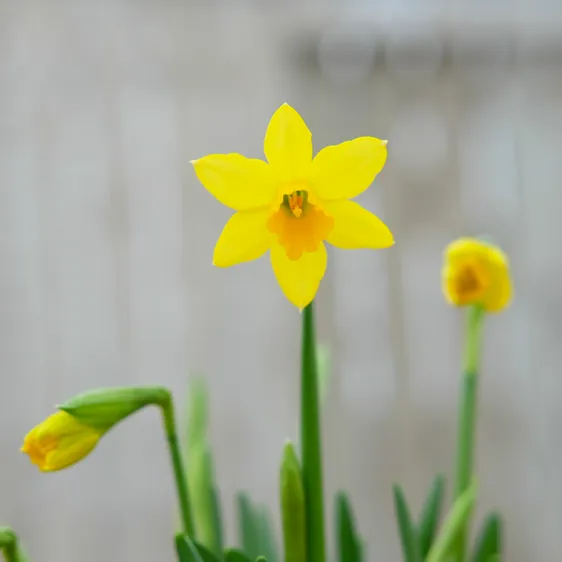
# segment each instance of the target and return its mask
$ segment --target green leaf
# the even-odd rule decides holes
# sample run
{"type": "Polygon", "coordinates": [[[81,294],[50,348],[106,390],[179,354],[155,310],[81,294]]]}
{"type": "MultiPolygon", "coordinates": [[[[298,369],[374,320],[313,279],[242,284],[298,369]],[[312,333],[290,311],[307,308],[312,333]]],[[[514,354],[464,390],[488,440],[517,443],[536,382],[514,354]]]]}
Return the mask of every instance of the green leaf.
{"type": "Polygon", "coordinates": [[[220,557],[211,552],[208,548],[197,541],[192,541],[196,548],[200,556],[204,562],[220,562],[220,559],[222,559],[222,552],[220,557]]]}
{"type": "Polygon", "coordinates": [[[242,550],[252,559],[260,555],[265,555],[269,562],[277,562],[277,547],[274,532],[272,526],[269,512],[265,506],[258,506],[254,505],[247,494],[243,493],[238,493],[237,499],[239,530],[239,536],[242,550]]]}
{"type": "Polygon", "coordinates": [[[268,562],[266,557],[264,556],[259,556],[257,557],[255,562],[268,562]]]}
{"type": "Polygon", "coordinates": [[[422,559],[424,559],[429,551],[433,542],[438,525],[444,495],[445,477],[438,474],[435,478],[429,491],[420,516],[419,524],[417,530],[417,534],[420,552],[422,559]]]}
{"type": "Polygon", "coordinates": [[[220,559],[212,553],[205,547],[197,542],[190,539],[190,537],[183,533],[176,533],[175,537],[176,549],[178,556],[180,562],[220,562],[220,559]]]}
{"type": "Polygon", "coordinates": [[[213,456],[207,437],[208,413],[208,392],[204,378],[195,378],[190,383],[188,401],[187,445],[186,449],[187,481],[191,499],[193,517],[196,536],[198,541],[217,556],[221,556],[223,551],[221,513],[215,479],[213,456]]]}
{"type": "Polygon", "coordinates": [[[213,485],[211,490],[212,500],[212,515],[213,525],[215,532],[216,549],[217,547],[220,553],[223,549],[223,543],[224,545],[223,537],[222,514],[219,495],[216,485],[213,485]]]}
{"type": "Polygon", "coordinates": [[[251,559],[239,549],[233,549],[231,548],[224,551],[224,562],[251,562],[251,559]]]}
{"type": "Polygon", "coordinates": [[[420,557],[417,538],[408,507],[403,491],[397,484],[393,488],[394,500],[396,516],[399,528],[400,538],[402,546],[403,556],[405,562],[420,562],[420,557]]]}
{"type": "Polygon", "coordinates": [[[277,562],[277,547],[269,510],[264,506],[260,507],[254,508],[255,516],[257,520],[257,526],[259,530],[259,554],[263,555],[267,558],[268,562],[277,562]]]}
{"type": "Polygon", "coordinates": [[[285,562],[306,562],[307,551],[306,546],[306,509],[301,469],[300,464],[291,441],[287,441],[284,447],[280,473],[280,504],[285,558],[285,562]]]}
{"type": "Polygon", "coordinates": [[[188,442],[198,442],[206,438],[208,422],[208,391],[204,377],[196,377],[190,382],[188,394],[188,418],[187,422],[188,442]]]}
{"type": "Polygon", "coordinates": [[[485,519],[476,540],[472,562],[489,562],[495,556],[499,557],[501,553],[502,525],[501,516],[497,513],[491,513],[485,519]]]}
{"type": "Polygon", "coordinates": [[[254,516],[252,504],[247,494],[242,492],[237,495],[238,520],[239,528],[239,537],[242,549],[245,552],[253,559],[260,554],[259,549],[260,544],[259,537],[260,530],[254,516]]]}
{"type": "Polygon", "coordinates": [[[465,522],[470,515],[476,499],[477,492],[477,488],[474,482],[464,493],[460,495],[454,503],[448,515],[438,536],[430,550],[425,562],[445,562],[450,554],[452,549],[462,530],[465,522]]]}
{"type": "Polygon", "coordinates": [[[186,534],[178,533],[175,536],[175,540],[176,550],[178,557],[179,562],[204,562],[196,547],[186,534]]]}
{"type": "Polygon", "coordinates": [[[337,519],[336,524],[337,525],[336,534],[338,544],[339,562],[361,562],[362,558],[362,547],[361,542],[355,530],[355,526],[354,517],[349,498],[345,493],[339,492],[336,497],[336,515],[337,519]]]}

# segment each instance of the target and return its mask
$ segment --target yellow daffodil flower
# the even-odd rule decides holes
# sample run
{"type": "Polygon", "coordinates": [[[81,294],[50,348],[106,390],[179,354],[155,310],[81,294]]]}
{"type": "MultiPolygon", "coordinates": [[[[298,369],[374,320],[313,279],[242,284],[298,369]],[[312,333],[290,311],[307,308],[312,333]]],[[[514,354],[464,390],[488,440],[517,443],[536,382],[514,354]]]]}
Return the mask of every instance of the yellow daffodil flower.
{"type": "Polygon", "coordinates": [[[59,411],[49,417],[30,431],[25,438],[21,451],[29,455],[31,462],[44,472],[58,471],[79,462],[92,451],[103,434],[104,430],[85,425],[69,414],[63,411],[59,411]]]}
{"type": "Polygon", "coordinates": [[[214,249],[213,264],[220,267],[227,267],[259,258],[269,250],[273,270],[284,293],[291,302],[302,309],[314,299],[327,265],[325,242],[342,249],[385,248],[394,244],[392,234],[382,221],[351,200],[367,189],[384,166],[387,156],[386,141],[371,137],[362,137],[323,149],[313,158],[312,135],[300,115],[285,103],[272,116],[265,135],[264,150],[267,161],[247,158],[238,154],[212,154],[192,162],[197,176],[206,189],[222,203],[236,211],[224,228],[214,249]]]}
{"type": "Polygon", "coordinates": [[[509,270],[509,263],[506,254],[498,247],[480,240],[471,238],[461,238],[448,245],[444,255],[445,261],[442,273],[443,285],[443,291],[447,300],[453,305],[460,306],[479,304],[488,312],[499,312],[509,304],[512,296],[512,285],[509,270]]]}

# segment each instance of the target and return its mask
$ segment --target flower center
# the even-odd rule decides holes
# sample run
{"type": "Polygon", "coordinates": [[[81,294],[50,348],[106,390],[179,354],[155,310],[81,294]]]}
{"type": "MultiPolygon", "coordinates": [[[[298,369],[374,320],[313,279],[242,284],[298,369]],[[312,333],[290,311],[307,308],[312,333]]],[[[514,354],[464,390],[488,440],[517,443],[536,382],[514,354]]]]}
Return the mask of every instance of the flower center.
{"type": "Polygon", "coordinates": [[[288,195],[284,195],[284,204],[288,205],[288,206],[295,217],[299,218],[302,214],[304,202],[304,194],[307,192],[301,191],[296,191],[288,195]]]}
{"type": "Polygon", "coordinates": [[[481,267],[476,263],[467,263],[464,267],[460,268],[454,280],[455,288],[457,293],[466,299],[472,299],[480,295],[482,291],[486,288],[488,281],[487,277],[481,267]]]}
{"type": "Polygon", "coordinates": [[[296,190],[284,195],[279,207],[273,212],[267,224],[268,229],[277,236],[278,242],[284,247],[289,259],[296,260],[300,258],[304,252],[315,252],[334,226],[334,219],[324,212],[306,190],[296,190]]]}

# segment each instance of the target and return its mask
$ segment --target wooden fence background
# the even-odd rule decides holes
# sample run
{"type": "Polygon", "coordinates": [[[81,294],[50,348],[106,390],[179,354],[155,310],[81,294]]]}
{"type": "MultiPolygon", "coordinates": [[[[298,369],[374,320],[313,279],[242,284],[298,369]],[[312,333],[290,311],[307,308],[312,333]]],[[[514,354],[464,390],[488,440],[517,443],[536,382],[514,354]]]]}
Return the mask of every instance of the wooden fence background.
{"type": "Polygon", "coordinates": [[[439,279],[442,248],[453,236],[489,232],[510,252],[516,287],[514,307],[487,323],[478,455],[481,495],[480,513],[496,507],[506,515],[508,561],[560,561],[562,513],[561,279],[562,205],[562,46],[555,19],[505,3],[480,18],[462,4],[440,5],[418,21],[374,7],[353,20],[337,5],[162,1],[3,0],[0,8],[0,521],[18,528],[36,561],[173,560],[174,492],[157,412],[145,411],[105,438],[93,456],[70,471],[40,475],[18,451],[25,432],[51,412],[55,404],[91,386],[153,383],[169,385],[182,400],[189,374],[205,373],[212,390],[212,433],[230,542],[235,536],[233,493],[241,488],[276,509],[278,464],[284,438],[297,436],[299,315],[283,298],[266,259],[226,271],[211,267],[212,247],[228,214],[195,180],[188,161],[215,150],[258,156],[269,115],[286,100],[304,114],[318,147],[368,133],[391,140],[387,168],[361,201],[389,222],[398,242],[391,251],[333,252],[318,302],[319,332],[334,354],[334,377],[325,414],[326,486],[331,530],[332,494],[341,487],[351,492],[372,562],[400,560],[390,492],[393,481],[401,481],[417,510],[435,472],[451,473],[460,354],[461,315],[443,304],[439,279]]]}

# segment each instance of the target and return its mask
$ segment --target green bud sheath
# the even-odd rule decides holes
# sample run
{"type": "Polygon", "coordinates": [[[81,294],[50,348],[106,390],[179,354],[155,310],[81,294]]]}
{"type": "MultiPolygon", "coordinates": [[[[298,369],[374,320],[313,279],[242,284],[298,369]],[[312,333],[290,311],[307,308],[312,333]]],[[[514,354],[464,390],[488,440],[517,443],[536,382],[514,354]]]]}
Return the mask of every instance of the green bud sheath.
{"type": "Polygon", "coordinates": [[[284,447],[280,478],[281,509],[285,558],[285,562],[306,562],[306,528],[304,491],[303,487],[301,469],[292,443],[288,441],[284,447]]]}
{"type": "Polygon", "coordinates": [[[166,388],[157,386],[146,386],[144,387],[109,387],[84,392],[59,405],[58,409],[68,413],[86,425],[106,431],[110,429],[116,424],[137,411],[149,405],[163,406],[170,401],[170,393],[166,388]]]}

